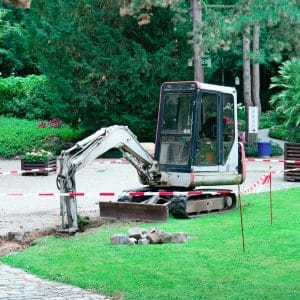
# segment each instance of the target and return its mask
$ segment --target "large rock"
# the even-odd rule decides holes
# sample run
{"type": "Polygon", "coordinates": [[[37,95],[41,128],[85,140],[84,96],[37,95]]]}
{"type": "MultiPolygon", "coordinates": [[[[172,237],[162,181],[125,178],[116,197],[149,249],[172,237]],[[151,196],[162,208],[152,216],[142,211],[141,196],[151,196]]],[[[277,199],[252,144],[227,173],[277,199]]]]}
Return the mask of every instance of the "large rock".
{"type": "Polygon", "coordinates": [[[179,232],[171,234],[156,228],[147,231],[142,228],[135,227],[128,230],[128,234],[113,234],[110,239],[112,245],[132,245],[136,244],[143,245],[148,244],[177,243],[187,243],[187,233],[183,232],[179,232]]]}
{"type": "Polygon", "coordinates": [[[150,244],[150,241],[148,239],[144,238],[140,239],[139,238],[138,243],[139,245],[143,245],[150,244]]]}
{"type": "Polygon", "coordinates": [[[111,238],[110,236],[110,241],[112,245],[128,245],[132,244],[132,240],[127,236],[129,235],[116,234],[112,234],[111,238]]]}
{"type": "Polygon", "coordinates": [[[163,243],[167,243],[171,242],[171,234],[168,233],[164,231],[162,231],[158,229],[154,228],[147,232],[146,236],[150,243],[155,244],[163,243]]]}
{"type": "Polygon", "coordinates": [[[162,243],[170,243],[172,238],[172,235],[171,234],[164,231],[159,231],[159,232],[161,239],[162,243]]]}
{"type": "Polygon", "coordinates": [[[152,229],[146,233],[146,237],[150,242],[152,244],[157,244],[162,243],[162,240],[161,235],[159,231],[160,230],[158,230],[154,228],[155,229],[152,229]]]}
{"type": "Polygon", "coordinates": [[[131,237],[136,239],[138,240],[144,238],[145,238],[145,233],[146,235],[147,230],[142,228],[137,227],[133,227],[128,230],[128,235],[131,239],[131,237]]]}

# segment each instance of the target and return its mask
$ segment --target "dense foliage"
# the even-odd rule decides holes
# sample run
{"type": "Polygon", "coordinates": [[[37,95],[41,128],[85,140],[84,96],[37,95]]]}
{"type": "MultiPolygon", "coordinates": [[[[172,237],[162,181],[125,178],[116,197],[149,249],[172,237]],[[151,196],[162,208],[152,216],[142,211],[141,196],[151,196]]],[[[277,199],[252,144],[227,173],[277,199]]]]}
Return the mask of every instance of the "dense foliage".
{"type": "Polygon", "coordinates": [[[279,125],[275,127],[270,129],[269,132],[269,136],[272,138],[288,141],[289,142],[300,143],[300,127],[290,128],[289,128],[285,125],[279,125]]]}
{"type": "Polygon", "coordinates": [[[278,76],[272,78],[272,83],[271,88],[277,88],[281,90],[279,92],[272,96],[271,101],[272,104],[276,105],[276,110],[284,114],[285,118],[285,125],[292,127],[296,127],[300,125],[300,66],[300,58],[295,58],[291,60],[284,62],[280,68],[278,76]]]}
{"type": "MultiPolygon", "coordinates": [[[[231,86],[235,85],[235,77],[243,78],[242,56],[243,46],[242,41],[246,26],[252,27],[259,24],[260,44],[258,51],[251,48],[248,54],[252,64],[259,62],[261,69],[261,103],[264,112],[269,108],[270,89],[268,89],[270,82],[270,77],[275,75],[277,71],[277,64],[283,60],[300,55],[300,8],[296,4],[296,0],[226,0],[199,1],[202,5],[202,23],[194,28],[194,35],[189,34],[190,43],[199,43],[201,55],[210,55],[213,66],[204,69],[205,81],[212,83],[223,84],[231,86]]],[[[168,7],[175,12],[177,17],[172,20],[176,24],[188,20],[192,15],[189,9],[183,9],[182,4],[187,2],[185,0],[171,1],[144,0],[124,1],[123,8],[124,13],[135,15],[139,24],[151,24],[155,11],[152,7],[168,7]]],[[[238,90],[238,94],[241,102],[243,102],[242,79],[238,90]]],[[[250,30],[249,39],[253,39],[253,30],[250,30]]]]}
{"type": "Polygon", "coordinates": [[[1,117],[0,122],[0,129],[1,133],[0,138],[0,157],[5,158],[10,158],[23,155],[27,152],[31,152],[33,149],[38,150],[43,149],[51,152],[55,154],[59,154],[61,150],[66,149],[73,145],[74,141],[80,138],[82,133],[81,131],[75,131],[65,124],[61,128],[45,127],[38,127],[39,123],[35,121],[23,120],[13,118],[1,117]]]}
{"type": "Polygon", "coordinates": [[[79,123],[83,123],[86,128],[94,130],[100,127],[116,124],[128,125],[142,140],[153,139],[156,125],[157,106],[159,94],[159,87],[162,82],[168,80],[177,80],[192,79],[188,74],[187,58],[190,57],[191,50],[185,38],[187,25],[182,25],[174,31],[171,19],[173,14],[167,9],[157,9],[156,16],[150,26],[138,28],[135,21],[131,16],[120,18],[118,1],[55,1],[37,0],[32,3],[30,15],[27,24],[32,39],[31,44],[39,59],[40,69],[49,79],[53,93],[53,100],[55,104],[56,115],[71,123],[76,127],[79,123]]]}
{"type": "MultiPolygon", "coordinates": [[[[14,75],[23,75],[41,72],[43,76],[39,77],[17,78],[12,77],[0,82],[0,113],[10,116],[45,119],[58,117],[71,124],[75,127],[82,126],[92,131],[100,127],[116,124],[128,125],[138,136],[140,140],[152,140],[154,135],[160,84],[164,81],[193,79],[193,70],[187,66],[187,62],[192,56],[192,43],[197,41],[202,33],[202,54],[209,54],[212,60],[212,68],[205,68],[205,78],[207,82],[233,86],[235,76],[242,78],[242,36],[246,25],[260,24],[260,51],[256,53],[248,53],[252,61],[261,63],[261,95],[263,112],[270,109],[269,96],[277,90],[269,90],[270,78],[277,73],[278,62],[300,54],[300,20],[299,7],[295,6],[295,0],[250,1],[244,0],[210,0],[202,3],[203,23],[195,31],[192,27],[189,1],[182,0],[176,1],[137,0],[129,2],[136,12],[129,14],[124,13],[127,1],[84,0],[78,1],[34,0],[29,10],[16,9],[6,4],[0,4],[0,63],[3,77],[14,75]],[[199,35],[191,37],[193,31],[199,35]],[[138,26],[145,21],[146,26],[138,26]]],[[[262,119],[261,128],[275,125],[271,119],[262,119]]],[[[237,87],[239,102],[242,102],[242,83],[237,87]]],[[[281,105],[276,101],[279,110],[283,112],[281,105]]],[[[245,125],[244,118],[240,120],[244,129],[245,125]]],[[[292,108],[297,115],[297,105],[292,108]]]]}
{"type": "Polygon", "coordinates": [[[8,77],[0,80],[0,114],[19,118],[34,119],[47,119],[54,115],[53,114],[52,101],[50,100],[49,91],[46,78],[45,76],[30,75],[26,77],[8,77]]]}
{"type": "Polygon", "coordinates": [[[0,69],[1,73],[0,76],[6,77],[12,75],[24,75],[36,73],[37,71],[34,60],[34,56],[30,50],[27,42],[28,40],[27,33],[24,27],[24,18],[27,13],[23,10],[4,5],[1,0],[0,5],[0,69]]]}

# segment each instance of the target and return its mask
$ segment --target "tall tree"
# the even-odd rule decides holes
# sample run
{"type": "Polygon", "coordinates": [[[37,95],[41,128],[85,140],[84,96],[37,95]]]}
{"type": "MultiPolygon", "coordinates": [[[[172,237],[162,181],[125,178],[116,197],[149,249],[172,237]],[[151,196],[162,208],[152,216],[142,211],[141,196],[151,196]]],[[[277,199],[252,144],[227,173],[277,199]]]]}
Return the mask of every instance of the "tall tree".
{"type": "Polygon", "coordinates": [[[202,34],[198,29],[202,24],[202,5],[201,1],[196,0],[192,0],[191,3],[191,12],[193,24],[193,51],[194,73],[194,80],[204,82],[204,71],[202,65],[201,52],[202,38],[202,34]]]}
{"type": "Polygon", "coordinates": [[[30,8],[31,0],[3,0],[3,3],[8,3],[14,6],[19,8],[28,9],[30,8]]]}
{"type": "Polygon", "coordinates": [[[253,49],[252,74],[252,92],[253,104],[258,107],[258,111],[259,111],[258,115],[260,116],[261,109],[260,92],[260,70],[259,57],[259,53],[260,47],[259,49],[260,31],[260,26],[258,25],[254,25],[253,32],[253,49]]]}
{"type": "Polygon", "coordinates": [[[174,23],[181,22],[187,22],[188,18],[184,15],[187,10],[187,2],[190,2],[190,18],[192,22],[192,33],[193,55],[194,76],[194,80],[200,81],[204,81],[204,71],[202,65],[202,61],[201,57],[203,52],[201,27],[202,27],[202,0],[190,0],[192,1],[178,0],[173,1],[165,0],[137,0],[132,2],[124,3],[121,9],[121,15],[127,15],[125,14],[136,16],[139,25],[141,26],[149,24],[153,15],[153,9],[156,7],[168,7],[175,12],[175,17],[173,20],[174,23]]]}
{"type": "MultiPolygon", "coordinates": [[[[221,48],[226,51],[236,47],[236,53],[238,54],[238,49],[241,45],[240,40],[242,35],[243,43],[242,42],[243,55],[243,73],[244,101],[247,112],[249,106],[257,106],[259,110],[261,106],[259,90],[260,85],[259,64],[268,64],[279,61],[285,56],[292,55],[299,55],[300,17],[299,7],[295,7],[295,0],[274,0],[270,1],[260,0],[242,0],[236,2],[235,6],[221,13],[208,8],[206,12],[204,34],[204,43],[208,49],[207,51],[214,51],[221,48]],[[252,63],[252,77],[251,74],[251,61],[252,63]],[[284,31],[290,34],[283,34],[284,31]]],[[[250,138],[250,143],[256,138],[250,138]]]]}
{"type": "Polygon", "coordinates": [[[178,26],[176,31],[171,21],[175,14],[169,10],[162,8],[156,8],[151,24],[137,29],[136,20],[129,16],[121,18],[119,14],[119,3],[115,1],[98,0],[60,1],[34,0],[31,5],[30,14],[28,18],[28,25],[31,37],[31,45],[38,55],[41,72],[46,74],[53,89],[53,98],[57,115],[70,122],[75,126],[80,123],[92,130],[114,124],[128,125],[141,139],[148,139],[153,138],[155,132],[159,86],[163,81],[187,79],[189,71],[186,62],[191,53],[188,49],[187,41],[183,39],[187,31],[186,25],[178,26]]]}

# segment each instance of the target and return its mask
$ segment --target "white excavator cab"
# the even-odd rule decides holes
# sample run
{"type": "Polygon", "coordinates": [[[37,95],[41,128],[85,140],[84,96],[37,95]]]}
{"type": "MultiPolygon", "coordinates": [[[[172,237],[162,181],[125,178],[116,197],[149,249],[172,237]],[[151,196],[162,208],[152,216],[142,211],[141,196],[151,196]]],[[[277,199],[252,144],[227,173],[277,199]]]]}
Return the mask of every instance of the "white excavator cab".
{"type": "Polygon", "coordinates": [[[232,88],[195,82],[172,82],[162,84],[156,138],[155,159],[158,163],[162,175],[161,184],[167,186],[188,187],[231,184],[238,184],[243,181],[242,162],[242,157],[238,142],[236,89],[232,88]]]}

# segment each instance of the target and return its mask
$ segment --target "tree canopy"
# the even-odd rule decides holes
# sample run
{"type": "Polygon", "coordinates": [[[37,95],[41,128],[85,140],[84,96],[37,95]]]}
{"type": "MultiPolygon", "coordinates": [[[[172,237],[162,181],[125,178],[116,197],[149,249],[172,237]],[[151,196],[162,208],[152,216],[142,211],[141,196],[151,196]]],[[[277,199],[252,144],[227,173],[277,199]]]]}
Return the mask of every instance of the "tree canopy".
{"type": "MultiPolygon", "coordinates": [[[[252,63],[260,63],[261,72],[262,110],[268,109],[270,96],[274,91],[268,89],[271,79],[277,72],[280,62],[300,55],[300,11],[295,0],[211,0],[201,1],[202,21],[194,26],[192,6],[195,0],[155,0],[113,1],[101,0],[57,1],[33,0],[29,10],[14,9],[7,5],[1,4],[0,51],[2,73],[5,77],[12,74],[23,75],[34,73],[46,74],[46,83],[49,87],[46,99],[51,99],[52,110],[51,114],[71,123],[76,127],[81,124],[91,130],[113,124],[129,125],[143,140],[154,136],[160,83],[170,80],[193,80],[193,69],[188,67],[187,61],[193,57],[193,44],[199,43],[199,53],[211,56],[212,67],[204,69],[206,82],[233,86],[236,75],[242,78],[242,66],[243,36],[252,39],[255,26],[259,26],[260,40],[259,49],[249,49],[246,55],[252,63]],[[248,25],[249,33],[245,34],[248,25]]],[[[4,0],[20,7],[29,8],[30,0],[4,0]]],[[[239,99],[242,100],[242,85],[237,86],[239,99]]]]}
{"type": "Polygon", "coordinates": [[[154,136],[159,92],[159,86],[163,81],[172,80],[190,80],[187,60],[190,56],[191,50],[185,38],[188,24],[183,24],[175,29],[171,21],[173,13],[166,9],[157,9],[155,17],[149,26],[137,29],[135,21],[131,16],[119,17],[119,3],[115,1],[90,1],[86,0],[76,1],[55,1],[35,0],[31,6],[30,15],[27,19],[27,25],[31,38],[30,43],[39,60],[40,71],[46,75],[53,90],[53,95],[55,99],[57,115],[67,120],[75,126],[82,122],[87,128],[93,129],[113,124],[121,124],[130,126],[141,138],[148,139],[154,136]]]}
{"type": "Polygon", "coordinates": [[[0,66],[1,76],[6,77],[12,75],[24,75],[31,74],[37,72],[34,61],[34,57],[28,48],[27,41],[27,36],[26,31],[24,27],[24,18],[27,13],[23,10],[18,9],[4,5],[3,5],[1,1],[0,6],[0,66]]]}

